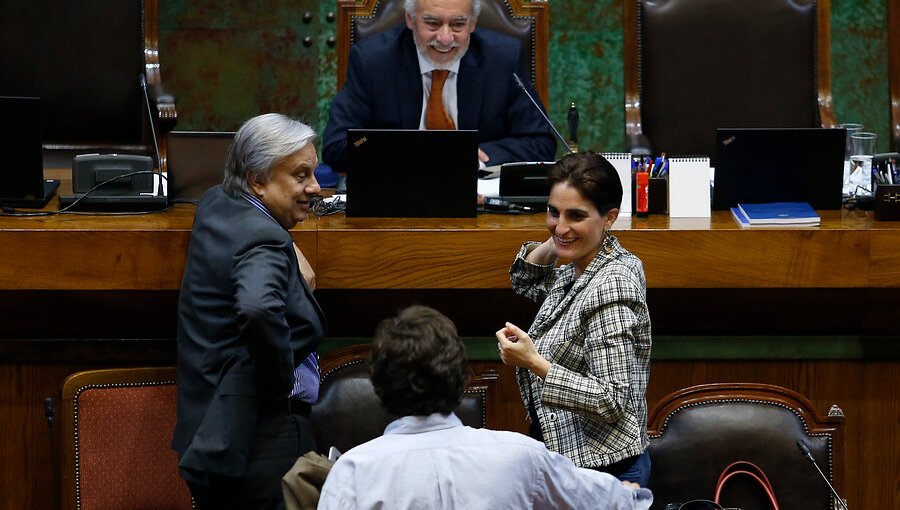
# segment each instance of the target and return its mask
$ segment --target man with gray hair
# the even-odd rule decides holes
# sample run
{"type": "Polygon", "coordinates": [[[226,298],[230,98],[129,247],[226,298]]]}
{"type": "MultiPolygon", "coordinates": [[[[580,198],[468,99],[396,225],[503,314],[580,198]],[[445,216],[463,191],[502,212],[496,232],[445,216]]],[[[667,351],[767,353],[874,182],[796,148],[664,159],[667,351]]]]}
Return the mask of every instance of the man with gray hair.
{"type": "MultiPolygon", "coordinates": [[[[482,0],[405,0],[405,26],[373,35],[351,47],[346,83],[332,103],[324,136],[323,159],[337,171],[347,172],[346,135],[350,128],[403,129],[461,129],[478,131],[479,159],[482,164],[491,165],[520,161],[555,161],[556,139],[540,113],[514,81],[513,73],[528,77],[520,43],[516,39],[484,29],[475,30],[482,0]]],[[[533,88],[528,83],[529,92],[536,98],[533,88]]],[[[403,157],[402,148],[398,148],[398,157],[403,157]]]]}
{"type": "Polygon", "coordinates": [[[307,216],[312,196],[321,190],[313,173],[318,162],[311,127],[279,114],[266,114],[249,119],[238,131],[227,155],[223,184],[207,191],[197,207],[178,305],[177,352],[178,378],[178,417],[171,445],[179,454],[180,474],[187,482],[198,509],[284,509],[280,479],[301,454],[316,448],[309,417],[310,405],[317,400],[319,376],[315,351],[324,336],[326,322],[307,282],[313,280],[310,269],[288,231],[307,216]]]}

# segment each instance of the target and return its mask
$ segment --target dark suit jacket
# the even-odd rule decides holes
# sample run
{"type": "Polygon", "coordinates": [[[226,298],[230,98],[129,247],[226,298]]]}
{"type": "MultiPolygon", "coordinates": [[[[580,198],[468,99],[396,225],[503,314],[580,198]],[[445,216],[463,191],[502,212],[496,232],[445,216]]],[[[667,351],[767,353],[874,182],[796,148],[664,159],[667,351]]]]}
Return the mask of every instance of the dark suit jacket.
{"type": "Polygon", "coordinates": [[[177,354],[178,360],[178,417],[171,446],[179,453],[182,475],[188,478],[203,473],[239,477],[245,473],[258,415],[261,411],[288,407],[288,400],[294,381],[294,367],[318,346],[324,334],[325,322],[318,304],[301,277],[290,234],[244,198],[231,198],[218,186],[206,193],[198,206],[178,306],[177,354]]]}
{"type": "MultiPolygon", "coordinates": [[[[457,86],[458,129],[478,130],[479,146],[491,157],[488,166],[517,161],[555,161],[556,140],[550,128],[522,90],[515,85],[512,73],[525,77],[521,48],[518,40],[487,30],[477,29],[471,35],[469,47],[460,64],[457,86]]],[[[333,101],[324,135],[323,160],[337,171],[347,171],[346,133],[349,128],[418,129],[422,111],[423,98],[422,81],[412,32],[403,26],[365,39],[351,48],[347,78],[343,88],[333,101]]],[[[531,85],[526,86],[539,105],[538,96],[531,85]]],[[[402,156],[402,148],[398,148],[398,156],[402,156]]]]}

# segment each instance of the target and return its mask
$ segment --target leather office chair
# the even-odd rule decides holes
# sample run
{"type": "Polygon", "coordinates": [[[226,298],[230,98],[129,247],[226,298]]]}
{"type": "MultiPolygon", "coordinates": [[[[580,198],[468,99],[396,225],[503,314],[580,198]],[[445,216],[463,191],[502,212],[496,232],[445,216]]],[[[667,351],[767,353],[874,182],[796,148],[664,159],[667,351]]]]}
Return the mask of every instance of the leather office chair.
{"type": "Polygon", "coordinates": [[[835,123],[832,103],[830,73],[830,0],[628,0],[625,5],[625,93],[626,145],[640,153],[664,151],[676,155],[707,155],[715,159],[715,129],[721,127],[833,127],[835,123]]]}
{"type": "Polygon", "coordinates": [[[145,76],[162,152],[166,133],[174,127],[177,115],[173,97],[162,88],[157,40],[157,0],[96,0],[89,2],[36,1],[15,3],[14,12],[0,12],[0,65],[3,69],[3,77],[0,81],[0,95],[25,95],[41,97],[43,142],[46,154],[71,164],[71,155],[89,152],[116,152],[155,155],[146,105],[139,79],[140,74],[145,76]]]}
{"type": "MultiPolygon", "coordinates": [[[[796,443],[800,439],[809,447],[819,466],[839,493],[843,496],[843,411],[833,405],[826,418],[818,415],[805,397],[790,389],[759,383],[718,383],[694,386],[677,391],[662,399],[652,411],[648,421],[652,466],[649,487],[654,493],[654,508],[664,508],[666,504],[697,499],[713,499],[718,476],[725,467],[734,461],[743,460],[756,464],[768,475],[781,508],[834,509],[831,491],[814,466],[803,456],[796,443]]],[[[770,508],[769,503],[762,491],[738,477],[728,483],[723,505],[745,508],[770,508]]]]}
{"type": "MultiPolygon", "coordinates": [[[[482,9],[475,28],[485,28],[520,39],[525,56],[530,55],[531,79],[545,106],[549,108],[548,89],[549,4],[547,0],[482,0],[482,9]]],[[[350,49],[353,44],[373,34],[405,24],[404,0],[338,0],[338,15],[337,38],[338,44],[337,73],[339,91],[345,81],[350,49]]]]}
{"type": "MultiPolygon", "coordinates": [[[[311,418],[316,435],[318,451],[325,454],[332,445],[342,452],[382,435],[386,426],[396,418],[383,409],[370,380],[368,360],[371,344],[362,344],[331,352],[320,359],[321,383],[318,403],[312,407],[311,418]]],[[[462,402],[455,412],[465,425],[478,428],[496,428],[499,405],[498,374],[490,372],[470,378],[462,402]]]]}
{"type": "Polygon", "coordinates": [[[82,510],[154,509],[171,510],[192,508],[192,500],[186,483],[179,478],[176,454],[169,446],[176,417],[176,372],[174,367],[95,370],[76,373],[65,379],[62,392],[63,411],[62,470],[62,508],[82,510]]]}

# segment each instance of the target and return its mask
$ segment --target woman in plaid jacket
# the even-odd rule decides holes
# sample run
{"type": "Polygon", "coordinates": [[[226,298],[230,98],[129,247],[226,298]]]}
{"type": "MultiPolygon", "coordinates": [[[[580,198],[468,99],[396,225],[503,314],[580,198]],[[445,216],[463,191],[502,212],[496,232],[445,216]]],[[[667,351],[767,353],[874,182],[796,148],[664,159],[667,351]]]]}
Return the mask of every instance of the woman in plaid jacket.
{"type": "Polygon", "coordinates": [[[578,466],[608,472],[620,478],[646,487],[649,477],[646,389],[648,385],[651,330],[646,298],[646,283],[641,260],[623,248],[609,230],[618,216],[623,190],[616,169],[599,154],[588,152],[564,156],[549,172],[550,193],[546,223],[551,237],[542,243],[528,242],[522,246],[509,272],[515,292],[543,304],[527,333],[509,322],[497,332],[498,348],[503,363],[516,367],[521,396],[531,419],[531,436],[544,441],[548,448],[572,459],[578,466]],[[558,258],[569,262],[556,268],[558,258]]]}

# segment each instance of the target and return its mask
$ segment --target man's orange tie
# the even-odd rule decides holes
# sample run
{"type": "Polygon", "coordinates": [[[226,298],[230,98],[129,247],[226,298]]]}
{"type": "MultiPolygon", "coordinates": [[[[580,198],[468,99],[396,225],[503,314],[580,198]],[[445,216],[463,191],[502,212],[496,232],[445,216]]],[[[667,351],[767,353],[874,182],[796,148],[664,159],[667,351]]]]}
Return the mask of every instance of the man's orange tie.
{"type": "Polygon", "coordinates": [[[426,129],[450,130],[454,130],[455,126],[444,107],[442,95],[443,86],[449,74],[449,70],[442,70],[434,69],[432,73],[431,89],[427,105],[426,114],[426,129]]]}

